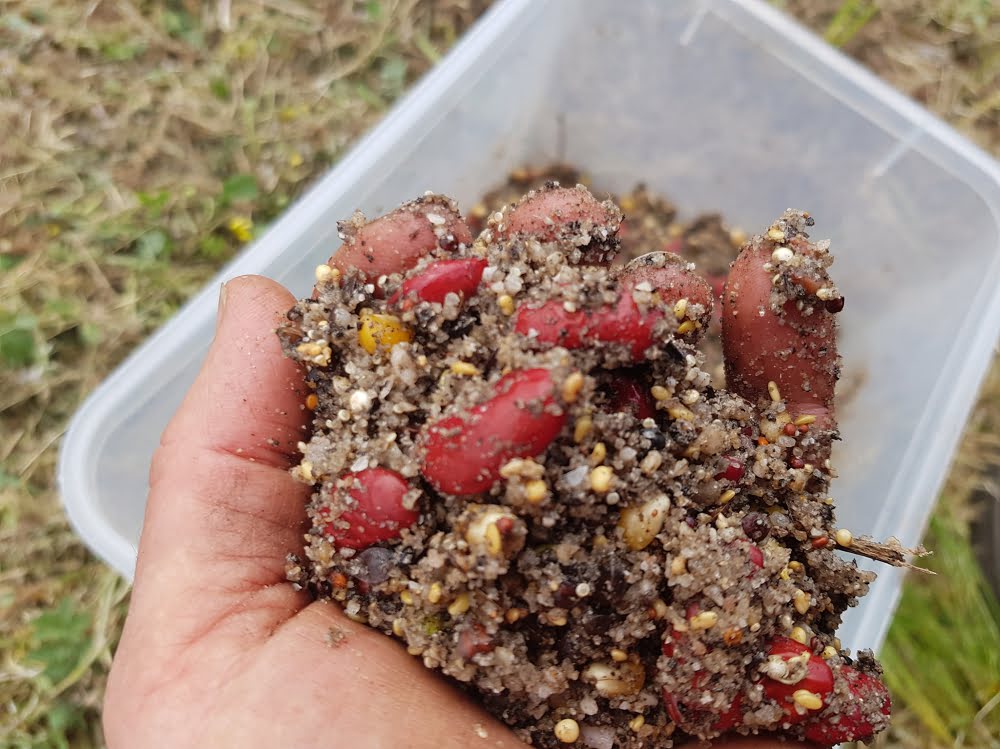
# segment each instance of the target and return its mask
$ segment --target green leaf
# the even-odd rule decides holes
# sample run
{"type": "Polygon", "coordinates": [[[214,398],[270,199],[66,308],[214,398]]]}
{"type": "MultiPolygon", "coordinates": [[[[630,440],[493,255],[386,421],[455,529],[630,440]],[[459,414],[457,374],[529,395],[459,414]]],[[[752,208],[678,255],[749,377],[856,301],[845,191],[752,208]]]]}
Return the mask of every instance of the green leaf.
{"type": "Polygon", "coordinates": [[[202,238],[198,244],[199,253],[207,259],[216,260],[226,257],[230,251],[229,243],[222,237],[214,234],[211,234],[202,238]]]}
{"type": "Polygon", "coordinates": [[[121,62],[129,61],[141,56],[145,53],[147,46],[145,42],[141,41],[135,41],[128,39],[122,40],[110,40],[100,45],[100,50],[101,54],[110,61],[121,62]]]}
{"type": "Polygon", "coordinates": [[[0,272],[10,270],[14,268],[18,265],[25,259],[23,255],[4,254],[0,254],[0,272]]]}
{"type": "Polygon", "coordinates": [[[135,251],[136,256],[142,260],[151,261],[157,260],[167,256],[172,248],[172,243],[169,236],[162,230],[158,229],[153,229],[140,236],[136,242],[135,251]]]}
{"type": "Polygon", "coordinates": [[[16,476],[8,472],[4,469],[0,467],[0,490],[7,488],[15,487],[20,485],[20,479],[16,476]]]}
{"type": "Polygon", "coordinates": [[[104,330],[99,326],[90,322],[84,322],[77,328],[77,333],[80,340],[85,346],[92,347],[96,347],[102,343],[104,339],[104,330]]]}
{"type": "Polygon", "coordinates": [[[259,193],[258,186],[256,180],[252,175],[241,174],[239,175],[234,175],[226,179],[223,185],[222,196],[222,201],[226,203],[251,201],[257,198],[259,193]]]}
{"type": "Polygon", "coordinates": [[[373,21],[378,21],[382,14],[381,3],[377,0],[368,0],[365,6],[368,18],[373,21]]]}
{"type": "Polygon", "coordinates": [[[221,77],[216,77],[210,80],[209,86],[210,90],[215,97],[221,100],[229,100],[231,95],[231,90],[228,81],[221,77]]]}
{"type": "Polygon", "coordinates": [[[842,47],[861,31],[878,13],[878,8],[866,0],[844,0],[824,32],[824,38],[833,46],[842,47]]]}
{"type": "Polygon", "coordinates": [[[74,319],[78,314],[79,310],[77,304],[72,300],[63,298],[47,299],[44,305],[44,309],[48,312],[62,319],[74,319]]]}
{"type": "Polygon", "coordinates": [[[147,214],[150,218],[155,220],[159,218],[170,197],[170,192],[166,190],[162,190],[157,192],[137,192],[136,196],[140,203],[146,210],[147,214]]]}
{"type": "Polygon", "coordinates": [[[66,701],[60,700],[46,709],[46,721],[48,729],[48,739],[59,749],[69,749],[70,745],[68,732],[83,723],[84,714],[80,707],[66,701]]]}
{"type": "Polygon", "coordinates": [[[43,675],[54,685],[67,677],[80,662],[90,645],[90,630],[92,623],[89,613],[77,610],[71,599],[64,597],[57,608],[46,611],[32,622],[32,647],[28,653],[28,658],[43,665],[43,675]]]}
{"type": "Polygon", "coordinates": [[[393,57],[384,61],[379,73],[383,89],[388,94],[393,97],[397,96],[405,86],[408,66],[407,62],[400,57],[393,57]]]}
{"type": "Polygon", "coordinates": [[[35,335],[36,323],[34,319],[22,316],[11,321],[6,325],[0,324],[0,359],[11,368],[21,368],[29,366],[35,362],[37,355],[36,339],[35,335]]]}

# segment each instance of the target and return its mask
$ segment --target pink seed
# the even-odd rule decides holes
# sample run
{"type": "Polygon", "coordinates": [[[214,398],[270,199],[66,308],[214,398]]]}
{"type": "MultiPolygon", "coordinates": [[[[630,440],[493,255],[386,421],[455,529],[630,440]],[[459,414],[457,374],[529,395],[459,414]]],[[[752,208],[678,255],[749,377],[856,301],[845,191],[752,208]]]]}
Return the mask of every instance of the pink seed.
{"type": "Polygon", "coordinates": [[[402,530],[411,526],[418,520],[419,512],[404,507],[404,499],[410,487],[398,473],[382,468],[371,468],[355,473],[348,473],[343,478],[349,482],[347,492],[355,504],[340,514],[336,521],[328,522],[323,529],[336,546],[357,549],[364,549],[376,543],[398,538],[402,530]]]}
{"type": "Polygon", "coordinates": [[[557,405],[554,395],[554,385],[549,371],[544,368],[510,372],[495,385],[495,396],[465,412],[445,417],[425,428],[423,436],[424,460],[420,471],[436,490],[447,494],[468,495],[487,491],[499,477],[499,469],[512,458],[536,456],[543,453],[560,432],[567,419],[566,412],[557,405]]]}

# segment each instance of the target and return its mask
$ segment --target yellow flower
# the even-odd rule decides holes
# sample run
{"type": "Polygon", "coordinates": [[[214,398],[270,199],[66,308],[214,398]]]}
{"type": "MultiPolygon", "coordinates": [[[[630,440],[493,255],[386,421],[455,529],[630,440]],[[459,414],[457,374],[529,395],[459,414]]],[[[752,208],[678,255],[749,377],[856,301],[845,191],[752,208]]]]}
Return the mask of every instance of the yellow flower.
{"type": "Polygon", "coordinates": [[[249,242],[253,237],[253,222],[249,217],[241,216],[235,216],[228,220],[227,227],[230,232],[239,242],[244,243],[249,242]]]}

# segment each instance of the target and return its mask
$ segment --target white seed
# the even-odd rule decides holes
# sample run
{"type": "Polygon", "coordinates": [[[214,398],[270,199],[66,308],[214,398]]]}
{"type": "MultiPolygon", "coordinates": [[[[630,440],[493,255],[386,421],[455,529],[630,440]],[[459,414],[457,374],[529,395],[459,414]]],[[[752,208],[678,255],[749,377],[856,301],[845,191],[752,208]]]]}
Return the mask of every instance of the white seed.
{"type": "Polygon", "coordinates": [[[592,663],[583,673],[583,679],[593,683],[597,691],[605,697],[626,696],[636,694],[642,689],[645,679],[644,667],[639,663],[630,661],[615,664],[599,663],[592,663]]]}
{"type": "Polygon", "coordinates": [[[356,413],[366,412],[371,407],[371,398],[367,391],[363,390],[356,390],[350,395],[349,402],[350,409],[356,413]]]}
{"type": "Polygon", "coordinates": [[[849,530],[841,528],[837,530],[834,535],[835,540],[838,545],[842,547],[847,548],[851,546],[853,542],[853,535],[849,530]]]}
{"type": "Polygon", "coordinates": [[[794,253],[789,247],[781,246],[775,249],[772,254],[772,261],[775,263],[786,263],[790,261],[794,258],[794,253]]]}

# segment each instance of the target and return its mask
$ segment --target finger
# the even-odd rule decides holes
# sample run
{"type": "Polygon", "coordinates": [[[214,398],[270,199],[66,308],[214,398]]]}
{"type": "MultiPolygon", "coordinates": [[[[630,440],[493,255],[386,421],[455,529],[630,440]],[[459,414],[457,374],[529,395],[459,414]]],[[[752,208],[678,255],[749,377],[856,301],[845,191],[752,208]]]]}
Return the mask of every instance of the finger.
{"type": "Polygon", "coordinates": [[[569,240],[580,246],[584,253],[583,262],[601,263],[610,261],[618,249],[617,236],[623,217],[619,209],[610,201],[599,202],[584,186],[567,188],[551,183],[542,189],[530,192],[521,200],[500,214],[491,217],[489,225],[502,240],[519,235],[530,235],[541,241],[569,240]]]}
{"type": "Polygon", "coordinates": [[[436,249],[451,250],[472,241],[471,232],[452,201],[440,195],[428,195],[403,205],[386,215],[366,223],[359,213],[354,218],[339,225],[345,243],[330,259],[329,264],[344,273],[351,269],[359,269],[370,280],[412,267],[424,255],[436,249]]]}
{"type": "Polygon", "coordinates": [[[619,278],[628,285],[633,286],[645,282],[649,284],[654,292],[658,292],[663,303],[678,310],[679,319],[686,318],[696,323],[702,331],[711,319],[714,306],[714,294],[712,288],[707,281],[693,270],[688,263],[675,254],[667,252],[654,252],[639,257],[630,262],[621,272],[619,278]],[[685,300],[682,307],[676,307],[681,300],[685,300]]]}
{"type": "MultiPolygon", "coordinates": [[[[247,606],[248,596],[284,579],[284,556],[301,545],[308,487],[295,483],[288,472],[304,433],[303,382],[299,367],[283,356],[274,330],[294,301],[287,291],[271,280],[245,276],[229,282],[223,291],[216,334],[200,374],[164,434],[151,469],[150,492],[138,555],[132,612],[138,621],[170,617],[170,627],[163,630],[181,642],[231,610],[243,611],[250,619],[243,624],[248,633],[286,617],[305,602],[284,585],[263,607],[247,606]]],[[[151,624],[154,640],[160,629],[151,624]]]]}
{"type": "Polygon", "coordinates": [[[817,279],[815,267],[800,273],[782,259],[777,248],[787,248],[808,267],[824,253],[799,235],[778,242],[766,236],[755,237],[741,252],[730,272],[723,299],[723,339],[727,380],[729,388],[755,404],[766,403],[770,398],[769,383],[774,382],[792,417],[803,415],[816,416],[813,431],[836,429],[833,396],[839,372],[834,311],[839,311],[844,302],[823,272],[817,279]],[[817,297],[817,292],[831,298],[825,300],[817,297]]]}

